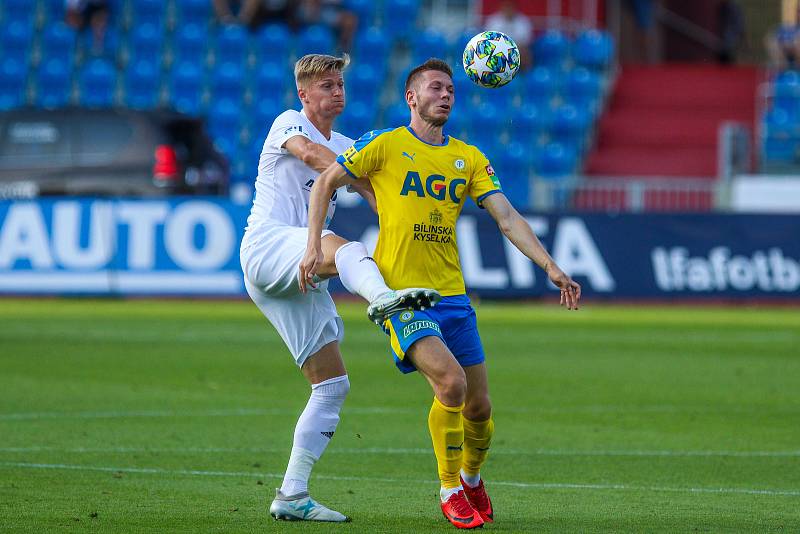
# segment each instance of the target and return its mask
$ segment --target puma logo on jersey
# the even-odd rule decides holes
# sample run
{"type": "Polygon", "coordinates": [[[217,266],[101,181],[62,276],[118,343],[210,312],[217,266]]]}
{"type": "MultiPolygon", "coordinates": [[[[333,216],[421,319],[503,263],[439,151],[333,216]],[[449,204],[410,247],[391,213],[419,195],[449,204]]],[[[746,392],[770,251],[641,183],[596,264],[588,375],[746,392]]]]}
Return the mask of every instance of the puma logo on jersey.
{"type": "Polygon", "coordinates": [[[402,156],[406,157],[412,161],[413,163],[416,153],[409,154],[406,152],[402,152],[402,156]]]}

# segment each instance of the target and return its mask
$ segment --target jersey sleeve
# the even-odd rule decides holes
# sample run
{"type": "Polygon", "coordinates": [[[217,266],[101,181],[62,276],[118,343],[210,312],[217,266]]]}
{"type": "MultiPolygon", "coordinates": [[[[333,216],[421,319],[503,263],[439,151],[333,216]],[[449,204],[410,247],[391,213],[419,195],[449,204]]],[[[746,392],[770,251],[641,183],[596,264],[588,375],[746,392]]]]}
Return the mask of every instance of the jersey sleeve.
{"type": "Polygon", "coordinates": [[[474,162],[468,188],[468,194],[478,206],[482,208],[482,203],[484,199],[493,194],[502,192],[501,184],[486,156],[476,148],[472,147],[474,153],[473,158],[474,162]]]}
{"type": "Polygon", "coordinates": [[[277,117],[274,122],[268,135],[266,144],[269,148],[282,153],[288,153],[288,151],[283,147],[284,143],[293,137],[298,136],[304,136],[310,140],[309,134],[302,118],[299,112],[292,110],[288,110],[277,117]]]}
{"type": "Polygon", "coordinates": [[[381,169],[383,165],[385,153],[384,148],[384,140],[382,134],[386,132],[377,130],[368,132],[361,137],[350,147],[344,152],[338,156],[336,160],[348,173],[354,179],[358,179],[381,169]]]}

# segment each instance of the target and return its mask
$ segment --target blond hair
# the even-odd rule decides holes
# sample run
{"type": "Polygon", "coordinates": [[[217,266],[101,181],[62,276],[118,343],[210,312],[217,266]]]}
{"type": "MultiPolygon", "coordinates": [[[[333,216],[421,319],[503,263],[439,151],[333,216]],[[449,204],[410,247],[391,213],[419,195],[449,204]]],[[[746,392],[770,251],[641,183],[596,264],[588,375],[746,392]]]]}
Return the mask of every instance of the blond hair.
{"type": "Polygon", "coordinates": [[[308,83],[313,81],[325,73],[330,71],[341,72],[347,67],[350,61],[348,54],[344,54],[340,57],[322,54],[309,54],[300,58],[295,64],[294,73],[296,84],[298,88],[305,87],[308,83]]]}

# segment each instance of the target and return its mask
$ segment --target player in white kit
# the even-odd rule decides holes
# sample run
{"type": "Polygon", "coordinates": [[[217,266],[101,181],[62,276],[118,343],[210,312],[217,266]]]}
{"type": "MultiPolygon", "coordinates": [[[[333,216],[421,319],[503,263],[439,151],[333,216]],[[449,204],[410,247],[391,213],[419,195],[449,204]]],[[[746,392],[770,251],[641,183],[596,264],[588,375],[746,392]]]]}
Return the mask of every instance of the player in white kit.
{"type": "MultiPolygon", "coordinates": [[[[310,191],[316,177],[334,161],[337,155],[353,144],[353,140],[331,129],[333,121],[344,109],[345,95],[342,73],[350,59],[312,53],[301,58],[295,65],[295,79],[303,111],[287,110],[276,118],[266,138],[259,163],[255,197],[241,246],[240,258],[248,294],[280,334],[311,386],[310,398],[296,425],[292,450],[282,485],[270,507],[270,512],[276,519],[330,521],[348,521],[347,517],[314,501],[308,494],[308,481],[312,467],[322,454],[333,435],[339,420],[339,412],[349,390],[349,381],[339,349],[344,327],[327,288],[327,278],[338,275],[345,288],[369,301],[368,317],[379,323],[397,311],[410,308],[422,309],[434,305],[441,297],[433,290],[416,288],[394,291],[387,287],[381,274],[362,243],[347,241],[328,230],[323,231],[323,260],[309,291],[302,291],[297,276],[299,264],[305,252],[307,241],[307,214],[310,191]]],[[[353,186],[375,208],[373,190],[363,181],[353,186]]],[[[326,228],[334,213],[337,198],[335,193],[329,201],[326,228]]]]}

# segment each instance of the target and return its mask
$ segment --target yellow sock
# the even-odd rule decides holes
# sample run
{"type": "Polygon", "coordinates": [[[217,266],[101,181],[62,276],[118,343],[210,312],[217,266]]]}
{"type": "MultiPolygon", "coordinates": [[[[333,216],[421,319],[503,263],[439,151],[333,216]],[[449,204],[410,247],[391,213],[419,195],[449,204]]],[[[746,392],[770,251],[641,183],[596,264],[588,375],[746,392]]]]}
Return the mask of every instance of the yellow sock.
{"type": "Polygon", "coordinates": [[[453,407],[446,406],[434,397],[428,420],[429,429],[432,439],[434,452],[437,458],[438,472],[442,487],[449,489],[460,486],[460,469],[462,465],[464,438],[464,429],[462,421],[462,412],[464,405],[453,407]]]}
{"type": "Polygon", "coordinates": [[[491,418],[485,421],[477,422],[463,418],[464,440],[464,444],[463,463],[462,468],[467,475],[473,476],[478,474],[487,457],[494,429],[494,424],[491,418]]]}

